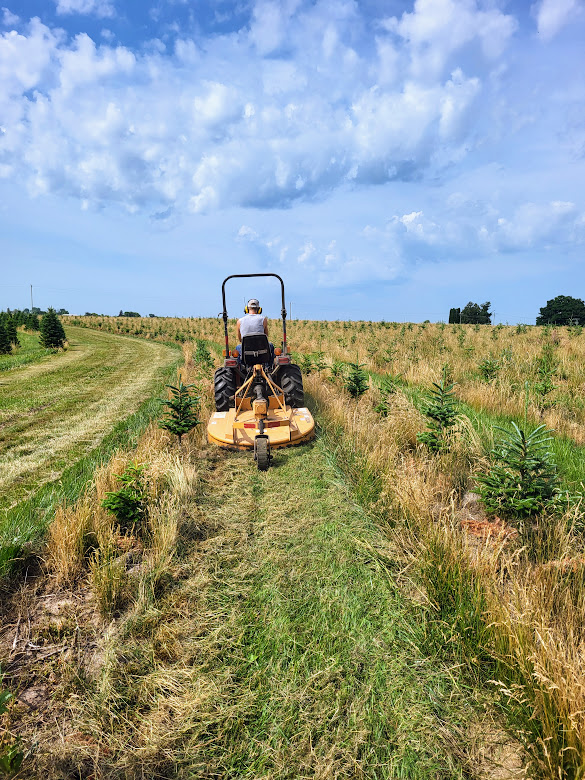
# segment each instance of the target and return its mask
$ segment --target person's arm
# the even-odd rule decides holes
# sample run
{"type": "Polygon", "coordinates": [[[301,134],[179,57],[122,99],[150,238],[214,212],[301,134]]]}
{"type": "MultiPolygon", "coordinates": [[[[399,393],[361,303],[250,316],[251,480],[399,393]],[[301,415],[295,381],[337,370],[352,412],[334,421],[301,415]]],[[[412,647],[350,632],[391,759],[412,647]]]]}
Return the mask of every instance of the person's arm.
{"type": "Polygon", "coordinates": [[[268,337],[268,324],[267,317],[265,317],[264,320],[263,324],[264,328],[264,332],[268,337]]]}
{"type": "Polygon", "coordinates": [[[240,319],[238,319],[237,322],[237,341],[240,342],[241,342],[242,338],[241,339],[240,323],[240,319]]]}

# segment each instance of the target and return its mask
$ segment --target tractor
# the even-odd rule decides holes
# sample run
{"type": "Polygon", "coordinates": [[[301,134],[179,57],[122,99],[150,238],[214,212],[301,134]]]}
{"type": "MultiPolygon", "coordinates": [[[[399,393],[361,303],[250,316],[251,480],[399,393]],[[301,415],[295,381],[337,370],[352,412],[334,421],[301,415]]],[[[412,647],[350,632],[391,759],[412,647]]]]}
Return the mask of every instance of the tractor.
{"type": "Polygon", "coordinates": [[[271,464],[273,448],[298,445],[315,437],[315,425],[312,415],[305,406],[302,375],[299,367],[292,363],[287,346],[285,296],[284,281],[275,273],[256,274],[237,274],[228,276],[222,283],[223,318],[225,335],[224,364],[216,369],[214,376],[215,411],[208,422],[208,441],[223,447],[240,450],[252,450],[259,471],[267,471],[271,464]],[[273,357],[266,334],[254,334],[243,336],[240,352],[230,349],[229,341],[225,286],[230,278],[275,277],[281,284],[283,334],[281,347],[275,348],[273,357]]]}

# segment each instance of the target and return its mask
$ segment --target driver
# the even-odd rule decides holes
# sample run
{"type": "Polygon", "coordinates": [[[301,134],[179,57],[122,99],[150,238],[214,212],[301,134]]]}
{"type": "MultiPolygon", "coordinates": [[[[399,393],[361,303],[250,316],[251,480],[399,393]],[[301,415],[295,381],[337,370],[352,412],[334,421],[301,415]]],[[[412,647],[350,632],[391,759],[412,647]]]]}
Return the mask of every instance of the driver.
{"type": "Polygon", "coordinates": [[[253,298],[249,300],[245,309],[246,315],[237,321],[237,339],[240,343],[243,336],[255,334],[260,334],[265,333],[268,337],[268,326],[267,317],[262,316],[258,299],[253,298]]]}
{"type": "MultiPolygon", "coordinates": [[[[245,316],[237,320],[237,341],[241,342],[243,336],[259,334],[264,334],[268,337],[268,324],[267,317],[262,315],[262,311],[258,299],[252,297],[248,302],[245,308],[245,316]]],[[[271,358],[274,360],[274,345],[270,343],[271,358]]],[[[241,359],[241,343],[237,343],[237,350],[241,359]]]]}

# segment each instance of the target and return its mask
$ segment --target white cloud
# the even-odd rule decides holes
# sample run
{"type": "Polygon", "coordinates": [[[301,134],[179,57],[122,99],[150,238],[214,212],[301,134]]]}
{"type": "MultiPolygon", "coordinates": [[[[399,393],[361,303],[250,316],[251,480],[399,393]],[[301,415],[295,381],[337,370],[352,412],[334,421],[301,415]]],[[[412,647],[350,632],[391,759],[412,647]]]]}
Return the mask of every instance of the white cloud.
{"type": "Polygon", "coordinates": [[[507,45],[516,27],[516,20],[510,15],[505,15],[495,7],[484,11],[478,8],[476,0],[415,0],[413,13],[405,12],[400,19],[393,17],[385,20],[384,27],[390,32],[399,36],[410,44],[411,69],[414,77],[434,80],[440,77],[453,54],[473,41],[478,40],[485,56],[494,59],[499,57],[507,45]]]}
{"type": "Polygon", "coordinates": [[[242,225],[239,230],[237,234],[238,238],[247,240],[254,241],[258,239],[259,237],[258,233],[252,228],[246,225],[242,225]]]}
{"type": "Polygon", "coordinates": [[[203,82],[203,94],[193,100],[194,124],[200,123],[210,126],[223,126],[243,116],[245,109],[236,90],[220,83],[214,82],[203,82]]]}
{"type": "Polygon", "coordinates": [[[363,231],[363,237],[375,246],[396,249],[406,256],[410,255],[415,247],[418,256],[446,260],[458,255],[466,258],[470,252],[488,257],[499,252],[519,252],[535,248],[562,247],[566,245],[585,242],[585,215],[572,201],[530,202],[521,203],[514,209],[498,208],[491,202],[471,201],[460,192],[454,192],[428,215],[422,209],[403,214],[396,214],[382,226],[369,224],[363,231]]]}
{"type": "Polygon", "coordinates": [[[302,265],[305,264],[315,255],[316,249],[314,245],[311,241],[307,241],[302,247],[299,254],[297,258],[297,262],[302,265]]]}
{"type": "Polygon", "coordinates": [[[12,26],[18,24],[20,21],[20,17],[13,13],[6,7],[2,7],[0,10],[2,11],[2,24],[5,26],[12,26]]]}
{"type": "Polygon", "coordinates": [[[583,12],[584,6],[581,0],[542,0],[531,8],[536,15],[538,33],[545,41],[549,40],[555,36],[560,30],[563,27],[583,12]]]}
{"type": "MultiPolygon", "coordinates": [[[[482,11],[474,0],[417,0],[413,11],[370,28],[358,5],[348,0],[259,2],[255,4],[249,25],[235,33],[194,40],[183,33],[175,40],[157,41],[137,52],[102,40],[100,46],[84,33],[71,39],[35,20],[22,32],[8,32],[0,37],[0,114],[5,132],[0,137],[0,165],[38,192],[62,193],[96,206],[113,202],[128,210],[143,209],[162,214],[171,204],[177,214],[234,207],[285,207],[295,202],[325,199],[335,190],[396,181],[436,180],[494,132],[490,112],[505,116],[499,82],[489,78],[514,29],[515,21],[492,6],[482,11]]],[[[60,0],[60,8],[95,13],[109,5],[90,0],[60,0]]],[[[418,224],[425,237],[438,241],[440,232],[428,220],[418,224]]],[[[326,246],[315,245],[315,253],[323,258],[336,254],[326,246]]],[[[290,240],[290,257],[296,248],[290,240]]]]}
{"type": "Polygon", "coordinates": [[[530,248],[537,244],[544,245],[560,245],[566,242],[580,240],[578,235],[580,231],[579,220],[582,219],[575,204],[571,202],[555,201],[548,203],[534,203],[530,202],[520,205],[511,217],[498,217],[496,227],[484,234],[488,241],[493,241],[497,247],[505,249],[513,249],[530,248]]]}
{"type": "Polygon", "coordinates": [[[250,40],[261,55],[269,54],[280,47],[284,39],[287,16],[285,5],[269,0],[262,0],[256,3],[253,12],[253,20],[250,29],[250,40]]]}
{"type": "Polygon", "coordinates": [[[33,19],[29,26],[28,34],[20,34],[14,30],[0,35],[0,99],[13,95],[15,99],[22,106],[21,93],[35,88],[41,88],[43,83],[51,79],[50,69],[54,71],[56,57],[61,37],[58,33],[53,32],[37,19],[33,19]]]}
{"type": "Polygon", "coordinates": [[[56,0],[56,9],[58,14],[75,14],[94,15],[100,18],[111,18],[115,16],[115,10],[113,4],[110,0],[56,0]]]}
{"type": "Polygon", "coordinates": [[[134,68],[136,60],[133,53],[123,47],[113,48],[105,45],[98,48],[90,37],[83,33],[75,37],[73,47],[66,49],[60,49],[59,56],[61,66],[59,72],[59,76],[61,88],[60,92],[53,93],[57,99],[61,99],[73,91],[81,87],[89,88],[91,84],[98,85],[103,89],[108,79],[117,76],[128,76],[134,68]]]}

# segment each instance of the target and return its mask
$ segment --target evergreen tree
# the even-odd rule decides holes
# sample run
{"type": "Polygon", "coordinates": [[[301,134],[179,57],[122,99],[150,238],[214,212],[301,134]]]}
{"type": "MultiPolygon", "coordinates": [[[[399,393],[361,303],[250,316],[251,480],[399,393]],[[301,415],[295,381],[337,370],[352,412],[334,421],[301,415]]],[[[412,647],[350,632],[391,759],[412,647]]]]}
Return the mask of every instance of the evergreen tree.
{"type": "Polygon", "coordinates": [[[190,388],[195,387],[193,384],[185,385],[180,378],[177,386],[167,385],[171,394],[170,400],[161,400],[162,405],[167,407],[159,424],[160,427],[178,436],[179,445],[181,445],[182,436],[188,433],[201,422],[197,417],[200,410],[200,397],[190,395],[190,388]]]}
{"type": "Polygon", "coordinates": [[[439,383],[433,383],[433,387],[428,394],[422,410],[428,419],[428,430],[417,434],[418,441],[427,445],[432,452],[437,452],[448,449],[450,431],[457,422],[460,415],[454,393],[454,383],[446,384],[448,372],[444,369],[443,377],[439,383]]]}
{"type": "Polygon", "coordinates": [[[51,306],[43,317],[40,324],[41,342],[44,347],[50,349],[54,349],[63,348],[66,337],[63,327],[54,309],[51,306]]]}
{"type": "Polygon", "coordinates": [[[367,376],[363,369],[363,364],[358,364],[358,358],[356,358],[356,363],[348,362],[348,374],[344,384],[345,388],[353,398],[358,399],[368,390],[369,386],[367,376]]]}
{"type": "Polygon", "coordinates": [[[11,351],[11,345],[5,326],[3,318],[0,318],[0,354],[9,354],[11,351]]]}
{"type": "Polygon", "coordinates": [[[29,313],[26,318],[26,322],[25,326],[27,331],[39,332],[40,328],[40,324],[38,316],[35,314],[29,313]]]}
{"type": "Polygon", "coordinates": [[[449,315],[449,321],[448,319],[449,324],[457,324],[460,322],[461,314],[461,308],[451,308],[449,315]]]}
{"type": "Polygon", "coordinates": [[[481,305],[470,301],[463,309],[460,314],[460,322],[466,324],[491,324],[490,302],[486,302],[481,305]]]}
{"type": "Polygon", "coordinates": [[[10,343],[17,347],[20,346],[17,333],[17,322],[16,317],[13,315],[7,317],[5,326],[7,335],[9,339],[10,343]]]}
{"type": "Polygon", "coordinates": [[[529,434],[512,422],[513,431],[497,428],[500,432],[500,439],[491,453],[492,464],[489,472],[476,478],[483,501],[489,512],[522,517],[542,511],[554,498],[558,491],[560,481],[550,448],[552,433],[543,424],[529,434]]]}

